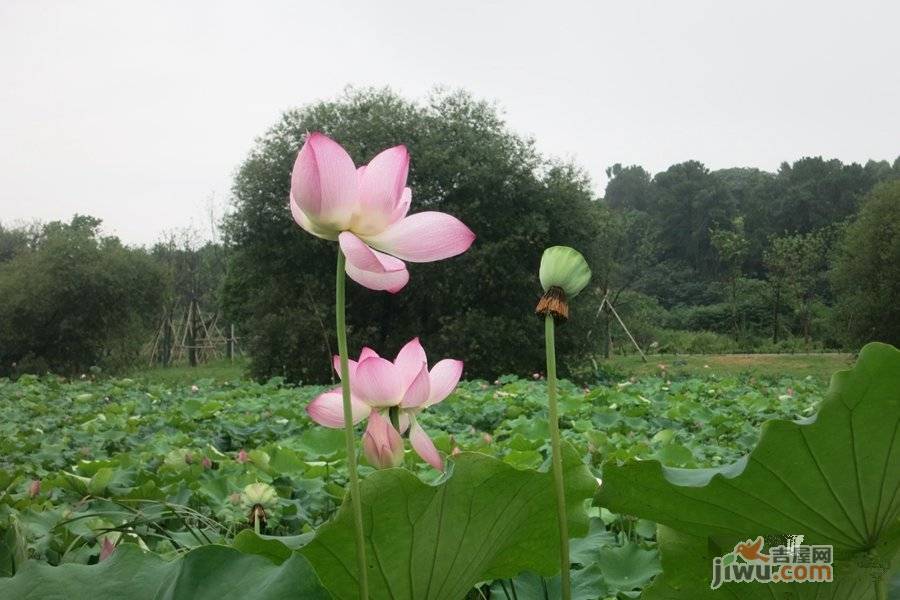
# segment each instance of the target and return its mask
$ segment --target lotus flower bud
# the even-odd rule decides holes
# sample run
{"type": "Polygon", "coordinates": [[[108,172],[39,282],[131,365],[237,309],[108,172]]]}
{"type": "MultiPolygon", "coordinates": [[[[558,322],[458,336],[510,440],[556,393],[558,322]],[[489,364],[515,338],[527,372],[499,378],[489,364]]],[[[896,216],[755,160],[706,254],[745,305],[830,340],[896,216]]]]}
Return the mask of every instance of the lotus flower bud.
{"type": "Polygon", "coordinates": [[[249,510],[257,505],[270,509],[277,505],[277,494],[275,489],[271,485],[260,482],[248,485],[241,491],[241,502],[244,509],[249,510]]]}
{"type": "Polygon", "coordinates": [[[249,455],[245,449],[241,449],[237,454],[236,461],[241,464],[247,463],[249,460],[249,455]]]}
{"type": "Polygon", "coordinates": [[[41,480],[35,478],[30,484],[28,490],[28,496],[33,499],[39,495],[41,490],[41,480]]]}
{"type": "Polygon", "coordinates": [[[545,292],[536,309],[536,313],[540,315],[552,315],[555,319],[565,321],[569,315],[568,299],[575,297],[584,289],[590,280],[591,272],[583,256],[577,251],[569,247],[561,246],[553,246],[544,251],[540,265],[539,276],[542,287],[545,292]]]}
{"type": "Polygon", "coordinates": [[[256,530],[258,534],[262,528],[266,526],[268,517],[267,510],[273,509],[277,504],[278,497],[276,491],[272,486],[265,483],[258,482],[246,486],[241,493],[241,501],[243,509],[249,511],[248,517],[248,521],[256,530]]]}
{"type": "Polygon", "coordinates": [[[112,555],[116,548],[116,546],[109,537],[103,537],[101,544],[101,547],[98,562],[101,562],[107,559],[112,555]]]}
{"type": "Polygon", "coordinates": [[[368,425],[363,437],[363,450],[370,464],[374,467],[381,469],[401,466],[404,459],[404,448],[402,439],[397,431],[389,421],[380,415],[376,410],[370,414],[368,425]]]}

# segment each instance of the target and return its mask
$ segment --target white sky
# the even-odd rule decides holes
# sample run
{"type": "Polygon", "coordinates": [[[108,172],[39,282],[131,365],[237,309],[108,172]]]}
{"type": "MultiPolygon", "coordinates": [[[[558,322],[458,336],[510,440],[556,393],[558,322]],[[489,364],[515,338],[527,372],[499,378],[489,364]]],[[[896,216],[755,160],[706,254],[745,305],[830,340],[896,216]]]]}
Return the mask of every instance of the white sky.
{"type": "Polygon", "coordinates": [[[435,84],[464,87],[503,106],[512,129],[535,137],[542,153],[572,159],[590,171],[600,193],[605,183],[604,169],[614,162],[639,163],[655,173],[680,160],[699,159],[710,167],[751,166],[774,170],[780,162],[814,154],[854,161],[896,158],[900,150],[900,1],[610,2],[427,0],[361,1],[80,1],[0,0],[0,221],[67,219],[77,211],[105,219],[105,230],[133,243],[152,243],[164,231],[188,225],[206,227],[209,202],[227,204],[231,177],[253,143],[287,108],[338,95],[346,85],[390,85],[408,97],[423,97],[435,84]]]}

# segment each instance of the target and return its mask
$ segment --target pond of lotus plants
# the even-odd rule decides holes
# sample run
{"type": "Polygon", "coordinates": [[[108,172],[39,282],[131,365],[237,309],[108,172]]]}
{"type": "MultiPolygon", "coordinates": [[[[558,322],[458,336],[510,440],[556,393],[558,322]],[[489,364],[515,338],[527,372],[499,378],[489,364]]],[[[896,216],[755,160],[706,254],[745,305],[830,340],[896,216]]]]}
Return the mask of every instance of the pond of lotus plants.
{"type": "MultiPolygon", "coordinates": [[[[196,386],[169,387],[122,379],[68,381],[25,376],[16,382],[0,382],[0,516],[4,525],[2,575],[9,577],[29,558],[54,565],[104,563],[123,549],[144,550],[172,560],[208,543],[230,546],[257,525],[262,536],[278,536],[289,546],[298,545],[335,514],[344,497],[347,478],[343,432],[319,426],[309,418],[308,410],[323,388],[286,386],[276,379],[267,383],[198,381],[196,386]],[[263,508],[256,523],[250,513],[257,504],[263,508]]],[[[657,459],[676,467],[716,466],[735,460],[755,444],[764,419],[807,417],[822,398],[822,386],[806,380],[767,381],[711,378],[674,381],[652,378],[582,388],[563,381],[560,385],[562,435],[594,477],[601,477],[603,460],[657,459]]],[[[482,453],[497,458],[505,466],[522,472],[547,466],[549,446],[545,380],[504,377],[494,382],[463,382],[447,397],[416,417],[452,473],[458,453],[482,453]]],[[[571,543],[576,583],[588,577],[599,598],[638,590],[660,571],[654,523],[589,506],[589,535],[571,543]]],[[[494,581],[495,595],[516,589],[518,598],[534,597],[545,583],[533,572],[494,581]]],[[[431,484],[444,476],[409,447],[401,451],[400,465],[431,484]]],[[[375,472],[365,459],[359,468],[363,482],[375,472]]],[[[398,509],[387,504],[376,509],[386,515],[398,509]]],[[[501,499],[514,491],[502,489],[501,499]]]]}
{"type": "Polygon", "coordinates": [[[900,350],[881,343],[865,346],[854,369],[837,374],[828,393],[808,380],[648,379],[582,388],[556,378],[555,337],[592,277],[588,263],[576,249],[554,245],[543,252],[535,279],[544,292],[535,310],[545,323],[546,379],[460,382],[466,357],[430,357],[417,337],[390,358],[367,346],[355,360],[349,357],[345,304],[347,278],[375,293],[398,293],[411,282],[406,263],[441,261],[468,251],[477,235],[452,215],[431,211],[409,214],[413,193],[406,185],[410,158],[405,146],[390,147],[359,168],[337,142],[318,132],[306,138],[291,173],[290,212],[301,230],[336,245],[334,372],[341,385],[326,389],[240,382],[169,389],[128,380],[66,381],[28,377],[0,382],[0,528],[0,598],[274,599],[309,598],[424,600],[474,598],[590,600],[616,598],[691,600],[710,597],[886,600],[900,543],[900,372],[900,350]]]}

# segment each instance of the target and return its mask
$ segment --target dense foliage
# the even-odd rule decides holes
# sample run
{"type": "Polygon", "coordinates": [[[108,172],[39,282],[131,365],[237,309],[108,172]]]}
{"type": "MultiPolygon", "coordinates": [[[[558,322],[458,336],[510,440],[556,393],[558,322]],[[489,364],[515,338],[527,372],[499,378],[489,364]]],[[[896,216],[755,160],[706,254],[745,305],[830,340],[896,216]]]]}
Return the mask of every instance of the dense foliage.
{"type": "Polygon", "coordinates": [[[124,247],[117,238],[101,236],[97,230],[101,222],[90,217],[75,216],[70,223],[53,222],[34,229],[0,230],[0,320],[0,375],[51,370],[60,373],[81,373],[93,366],[131,364],[145,340],[148,323],[154,318],[161,300],[160,271],[144,250],[124,247]]]}
{"type": "MultiPolygon", "coordinates": [[[[876,225],[871,215],[844,232],[845,224],[855,219],[869,191],[880,182],[900,179],[900,158],[893,163],[869,161],[864,166],[816,157],[783,164],[777,173],[735,168],[712,171],[695,161],[678,164],[654,175],[637,166],[610,168],[604,203],[613,210],[645,224],[639,235],[650,256],[636,254],[642,266],[640,277],[624,278],[620,286],[634,291],[624,296],[620,312],[637,326],[639,340],[680,351],[774,351],[844,346],[858,347],[871,337],[871,328],[863,335],[864,320],[849,324],[847,311],[834,311],[840,293],[847,294],[856,277],[843,277],[844,284],[829,285],[829,272],[836,264],[839,247],[854,246],[854,256],[879,256],[898,244],[897,229],[876,225]],[[699,332],[708,337],[705,341],[688,332],[699,332]],[[857,333],[848,336],[848,327],[857,333]]],[[[886,283],[865,307],[873,313],[888,311],[899,303],[897,292],[886,283]]],[[[897,201],[882,200],[879,210],[886,219],[889,211],[896,213],[897,201]]],[[[896,343],[898,339],[889,328],[877,338],[896,343]]],[[[854,273],[862,273],[865,267],[860,263],[854,273]]],[[[888,186],[876,194],[889,195],[888,186]]]]}
{"type": "MultiPolygon", "coordinates": [[[[572,326],[579,334],[563,337],[562,363],[590,371],[593,354],[630,350],[631,345],[609,308],[598,310],[606,292],[643,347],[678,352],[782,351],[859,346],[866,336],[850,334],[846,310],[834,311],[837,291],[828,275],[843,240],[852,235],[871,254],[897,243],[897,232],[882,228],[879,239],[857,234],[869,219],[843,234],[845,223],[855,218],[864,197],[877,183],[900,178],[900,163],[870,161],[863,166],[814,157],[783,164],[777,173],[738,168],[713,171],[692,160],[652,175],[639,166],[611,166],[604,198],[596,198],[584,173],[571,165],[555,163],[539,155],[531,141],[508,130],[495,107],[461,93],[437,93],[423,103],[410,102],[387,90],[351,90],[341,98],[291,111],[260,140],[235,177],[235,211],[227,226],[232,253],[223,301],[232,320],[241,324],[253,357],[253,373],[260,377],[283,375],[291,380],[322,381],[329,377],[327,357],[333,352],[331,302],[335,247],[300,232],[286,208],[291,165],[307,131],[323,131],[346,146],[357,162],[365,162],[383,147],[402,142],[409,146],[415,210],[437,209],[459,216],[479,236],[470,252],[440,265],[413,265],[413,274],[421,283],[396,294],[365,294],[351,284],[350,343],[392,349],[416,333],[439,353],[465,357],[468,375],[492,377],[501,372],[527,373],[542,369],[540,348],[527,342],[540,326],[530,315],[537,292],[533,276],[540,249],[561,242],[583,251],[596,275],[572,326]]],[[[898,305],[896,291],[887,286],[869,299],[881,306],[898,305]]],[[[897,342],[888,331],[880,339],[897,342]]]]}
{"type": "Polygon", "coordinates": [[[416,334],[437,354],[464,359],[468,377],[493,377],[506,371],[524,375],[543,370],[539,320],[531,315],[540,290],[534,275],[542,248],[561,243],[584,252],[594,276],[560,342],[561,364],[569,377],[589,381],[606,355],[635,351],[615,315],[601,301],[606,294],[645,352],[701,353],[813,351],[835,348],[857,349],[869,339],[900,343],[898,275],[900,161],[850,164],[814,157],[783,164],[776,173],[740,168],[711,170],[692,160],[653,174],[638,166],[613,165],[603,197],[596,196],[584,171],[540,155],[532,141],[509,130],[496,107],[460,92],[438,92],[423,102],[411,102],[388,90],[352,90],[339,98],[290,111],[259,141],[235,176],[233,214],[225,221],[225,238],[202,243],[196,232],[184,231],[144,252],[97,233],[97,220],[79,216],[70,223],[0,228],[0,373],[83,372],[93,366],[116,368],[133,361],[166,317],[177,323],[195,298],[209,321],[217,317],[223,330],[237,323],[240,347],[252,357],[252,374],[262,380],[275,375],[306,383],[330,381],[330,356],[337,351],[332,331],[335,245],[302,233],[286,209],[291,167],[306,131],[322,130],[343,143],[360,163],[388,145],[405,142],[410,150],[414,211],[438,209],[460,217],[478,236],[471,250],[446,262],[411,265],[416,284],[396,294],[369,294],[352,281],[348,287],[351,352],[369,344],[390,353],[416,334]]]}
{"type": "MultiPolygon", "coordinates": [[[[210,542],[245,544],[251,527],[240,495],[246,485],[261,481],[273,485],[278,498],[268,511],[264,533],[285,536],[284,543],[303,544],[311,531],[331,517],[342,501],[346,479],[342,434],[310,424],[303,407],[319,388],[285,386],[280,379],[266,383],[197,381],[197,386],[168,386],[124,379],[64,381],[56,378],[25,376],[14,382],[0,380],[0,401],[5,417],[0,427],[0,516],[3,536],[2,575],[12,575],[26,557],[57,564],[96,563],[104,546],[116,547],[112,560],[130,564],[136,559],[129,550],[136,544],[171,558],[210,542]]],[[[755,444],[764,419],[809,416],[822,398],[823,385],[807,378],[708,377],[670,380],[658,376],[583,389],[565,382],[561,389],[564,437],[599,477],[603,460],[654,459],[679,467],[716,466],[733,461],[755,444]]],[[[548,451],[544,382],[505,377],[495,383],[467,382],[450,398],[420,417],[444,454],[456,448],[495,456],[516,469],[533,469],[546,463],[548,451]]],[[[573,561],[584,566],[572,575],[597,596],[640,588],[659,570],[652,523],[593,509],[589,537],[573,542],[573,561]]],[[[406,466],[430,482],[439,475],[408,451],[406,466]]],[[[514,580],[520,598],[529,598],[523,591],[543,585],[539,576],[527,573],[514,580]]],[[[505,580],[494,583],[498,598],[514,584],[505,580]]],[[[366,479],[373,471],[364,466],[366,479]]]]}
{"type": "Polygon", "coordinates": [[[900,337],[900,180],[879,185],[867,197],[858,215],[847,227],[839,248],[832,275],[838,301],[837,305],[839,334],[850,344],[859,344],[869,340],[880,340],[896,344],[900,337]]]}
{"type": "MultiPolygon", "coordinates": [[[[462,219],[478,236],[475,245],[462,256],[441,263],[410,266],[417,284],[396,295],[372,294],[353,284],[348,288],[351,353],[368,344],[389,353],[417,334],[436,355],[465,357],[468,376],[494,376],[503,372],[533,372],[542,364],[542,349],[526,341],[540,332],[540,322],[531,315],[541,291],[534,277],[542,248],[561,242],[584,250],[590,260],[591,244],[598,221],[587,178],[570,165],[554,165],[538,155],[532,143],[509,132],[493,107],[461,93],[441,93],[418,105],[387,91],[364,91],[290,112],[261,139],[237,175],[234,190],[237,209],[227,225],[233,254],[226,290],[225,304],[249,339],[255,375],[279,374],[294,380],[321,381],[330,377],[332,305],[336,249],[334,244],[305,235],[293,221],[287,207],[291,167],[306,131],[321,131],[342,143],[357,163],[365,163],[380,149],[404,142],[411,153],[410,184],[415,210],[441,210],[462,219]]],[[[561,350],[564,355],[583,354],[589,346],[587,336],[571,336],[561,350]]],[[[587,332],[592,314],[588,305],[574,326],[587,332]]]]}

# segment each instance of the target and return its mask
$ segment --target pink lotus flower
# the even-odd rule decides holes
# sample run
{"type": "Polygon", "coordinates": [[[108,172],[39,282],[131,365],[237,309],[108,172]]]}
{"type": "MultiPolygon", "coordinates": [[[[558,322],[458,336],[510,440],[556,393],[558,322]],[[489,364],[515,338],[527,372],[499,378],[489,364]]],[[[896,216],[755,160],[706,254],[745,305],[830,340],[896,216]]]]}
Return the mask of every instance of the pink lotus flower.
{"type": "Polygon", "coordinates": [[[371,464],[378,468],[387,468],[400,466],[404,458],[404,446],[401,436],[388,419],[380,415],[378,411],[372,411],[369,416],[369,422],[363,437],[363,447],[365,455],[371,464]]]}
{"type": "Polygon", "coordinates": [[[243,464],[249,462],[249,455],[245,449],[241,449],[237,454],[236,459],[235,459],[238,463],[243,464]]]}
{"type": "MultiPolygon", "coordinates": [[[[412,447],[424,460],[437,469],[443,470],[443,460],[429,436],[417,422],[416,415],[422,410],[444,400],[456,387],[462,374],[463,362],[452,359],[444,359],[435,364],[429,372],[425,351],[416,337],[404,346],[393,361],[382,358],[370,348],[363,348],[358,361],[349,360],[352,417],[354,425],[369,418],[363,441],[363,449],[370,463],[379,468],[398,466],[403,460],[403,444],[400,435],[408,430],[412,447]],[[398,409],[399,432],[391,423],[388,414],[392,406],[398,409]]],[[[341,428],[344,424],[341,388],[337,387],[320,395],[307,406],[307,412],[314,421],[326,427],[341,428]]],[[[333,365],[340,376],[340,359],[335,355],[333,365]]]]}
{"type": "Polygon", "coordinates": [[[28,490],[28,496],[33,499],[39,495],[41,490],[41,480],[36,479],[31,481],[28,490]]]}
{"type": "Polygon", "coordinates": [[[114,552],[116,548],[115,544],[111,541],[109,537],[103,537],[101,544],[100,554],[99,555],[98,562],[101,562],[109,558],[114,552]]]}
{"type": "Polygon", "coordinates": [[[471,230],[456,218],[445,213],[430,211],[407,215],[411,201],[411,190],[406,185],[410,158],[405,146],[396,146],[380,152],[368,165],[356,168],[349,154],[336,142],[321,133],[311,133],[298,154],[291,175],[290,207],[294,220],[307,232],[325,239],[338,241],[346,259],[346,273],[352,279],[367,288],[395,293],[406,285],[410,276],[404,262],[430,262],[455,256],[469,249],[475,237],[471,230]]]}

